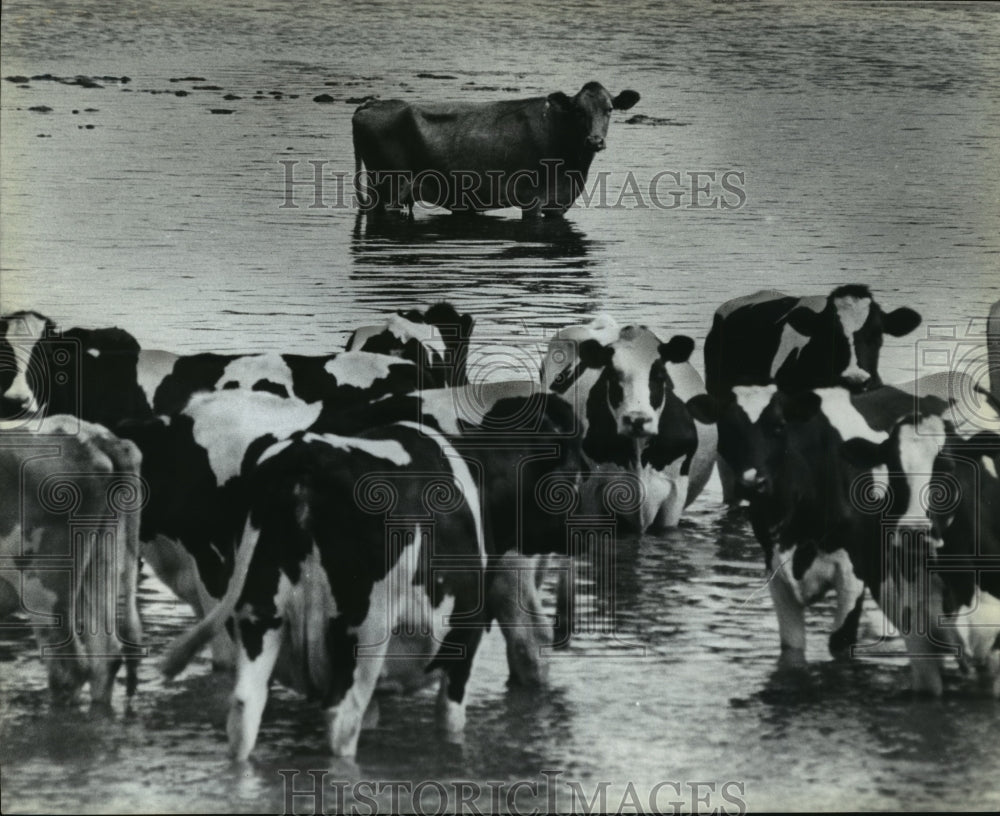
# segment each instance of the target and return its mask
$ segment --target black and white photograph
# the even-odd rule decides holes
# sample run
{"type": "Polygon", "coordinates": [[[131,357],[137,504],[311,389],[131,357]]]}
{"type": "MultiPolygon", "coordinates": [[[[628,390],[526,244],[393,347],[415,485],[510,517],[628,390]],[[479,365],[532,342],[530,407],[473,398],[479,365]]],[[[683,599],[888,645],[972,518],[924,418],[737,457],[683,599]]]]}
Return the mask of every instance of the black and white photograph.
{"type": "Polygon", "coordinates": [[[448,0],[3,0],[0,18],[0,811],[6,814],[704,813],[1000,810],[1000,3],[884,0],[508,0],[499,4],[448,0]]]}

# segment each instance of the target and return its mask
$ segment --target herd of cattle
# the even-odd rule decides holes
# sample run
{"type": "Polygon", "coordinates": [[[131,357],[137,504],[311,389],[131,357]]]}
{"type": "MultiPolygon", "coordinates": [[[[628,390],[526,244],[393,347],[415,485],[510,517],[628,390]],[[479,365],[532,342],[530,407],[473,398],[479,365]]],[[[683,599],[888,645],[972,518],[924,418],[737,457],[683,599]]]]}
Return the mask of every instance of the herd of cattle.
{"type": "Polygon", "coordinates": [[[942,660],[952,654],[996,696],[1000,694],[1000,416],[998,398],[959,372],[930,375],[905,385],[884,386],[877,371],[883,335],[909,335],[922,321],[912,309],[882,310],[865,286],[848,285],[815,299],[767,291],[723,303],[704,342],[704,381],[689,361],[696,343],[682,334],[663,340],[646,326],[622,326],[607,315],[559,331],[548,344],[538,380],[470,384],[465,364],[474,321],[446,303],[399,314],[353,333],[345,351],[319,356],[283,354],[175,354],[145,349],[121,328],[60,330],[38,312],[19,312],[0,318],[0,613],[27,615],[47,662],[54,699],[72,699],[89,681],[92,703],[107,706],[118,667],[125,663],[128,695],[134,693],[142,641],[137,592],[140,557],[196,613],[198,623],[169,648],[160,667],[171,677],[210,643],[214,666],[236,669],[227,730],[232,754],[243,760],[254,747],[271,677],[322,703],[334,754],[354,755],[365,711],[377,684],[410,691],[440,677],[439,720],[448,733],[463,729],[466,684],[481,636],[496,621],[505,639],[511,680],[529,685],[545,682],[547,650],[565,644],[573,631],[567,568],[558,570],[555,622],[543,612],[538,593],[549,567],[570,556],[569,519],[609,517],[638,534],[674,527],[718,465],[726,504],[747,503],[752,530],[762,547],[785,660],[805,659],[804,609],[833,589],[837,598],[830,652],[846,654],[856,642],[865,587],[906,641],[915,690],[940,695],[942,660]]]}

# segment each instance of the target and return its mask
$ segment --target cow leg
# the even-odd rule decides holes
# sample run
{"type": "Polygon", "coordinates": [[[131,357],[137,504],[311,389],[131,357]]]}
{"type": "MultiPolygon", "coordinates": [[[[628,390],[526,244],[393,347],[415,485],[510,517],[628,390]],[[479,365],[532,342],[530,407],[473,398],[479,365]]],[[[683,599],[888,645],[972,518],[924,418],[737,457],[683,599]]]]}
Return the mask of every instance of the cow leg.
{"type": "Polygon", "coordinates": [[[134,695],[138,681],[138,662],[141,655],[143,638],[142,624],[137,602],[139,569],[139,516],[137,511],[125,514],[118,527],[124,535],[125,545],[121,548],[124,561],[121,568],[121,576],[123,599],[123,620],[120,640],[126,654],[125,660],[126,670],[126,693],[129,698],[134,695]]]}
{"type": "Polygon", "coordinates": [[[665,499],[659,506],[652,523],[652,530],[659,531],[676,528],[683,513],[689,485],[689,478],[685,475],[681,475],[670,480],[669,487],[669,492],[665,499]]]}
{"type": "Polygon", "coordinates": [[[729,506],[739,506],[741,499],[737,492],[737,482],[736,475],[732,468],[723,457],[718,456],[716,462],[723,495],[723,503],[729,506]]]}
{"type": "Polygon", "coordinates": [[[352,757],[356,755],[358,741],[366,713],[383,666],[390,639],[387,635],[383,620],[372,625],[372,618],[378,615],[380,609],[387,609],[373,604],[366,620],[358,630],[356,642],[362,653],[354,654],[354,640],[344,639],[339,642],[330,658],[334,670],[354,664],[350,685],[344,693],[334,690],[326,704],[325,715],[330,746],[334,755],[340,757],[352,757]]]}
{"type": "Polygon", "coordinates": [[[864,593],[859,594],[853,607],[847,612],[847,595],[838,588],[837,602],[838,602],[834,631],[829,638],[829,651],[834,657],[841,658],[849,657],[851,649],[857,641],[857,635],[864,602],[864,593]]]}
{"type": "MultiPolygon", "coordinates": [[[[122,513],[119,529],[124,538],[124,546],[120,548],[124,562],[120,571],[122,585],[124,614],[120,641],[125,648],[126,684],[126,693],[129,698],[134,695],[138,681],[138,662],[142,652],[143,633],[137,598],[138,592],[140,547],[140,512],[138,506],[134,511],[122,513]]],[[[141,477],[141,454],[135,444],[127,443],[119,464],[135,481],[137,490],[141,477]]]]}
{"type": "MultiPolygon", "coordinates": [[[[158,536],[151,542],[144,542],[141,547],[142,557],[151,567],[159,579],[179,598],[189,604],[199,620],[205,617],[218,601],[204,591],[198,578],[198,569],[195,560],[181,544],[164,536],[158,536]]],[[[232,639],[225,630],[221,630],[211,640],[212,662],[213,670],[229,670],[236,664],[236,650],[232,639]]]]}
{"type": "Polygon", "coordinates": [[[556,618],[553,634],[553,648],[565,648],[571,639],[574,613],[575,588],[573,582],[575,574],[575,564],[571,557],[564,557],[559,559],[561,565],[557,568],[556,601],[556,618]]]}
{"type": "Polygon", "coordinates": [[[837,601],[834,625],[834,631],[829,638],[829,650],[834,657],[846,657],[848,651],[856,642],[864,595],[864,583],[857,578],[853,570],[853,566],[846,552],[838,551],[833,583],[837,601]]]}
{"type": "Polygon", "coordinates": [[[509,553],[502,557],[500,567],[495,571],[489,593],[490,608],[500,627],[506,642],[506,648],[511,681],[517,684],[532,686],[543,685],[547,678],[548,667],[541,654],[543,648],[551,646],[552,640],[547,617],[541,607],[535,584],[533,558],[509,553]]]}
{"type": "MultiPolygon", "coordinates": [[[[916,693],[939,697],[943,694],[943,683],[941,673],[941,657],[938,655],[918,654],[911,655],[910,660],[912,690],[916,693]]],[[[926,637],[918,635],[908,635],[903,638],[908,652],[918,652],[922,647],[926,647],[926,637]]]]}
{"type": "Polygon", "coordinates": [[[464,628],[460,630],[453,630],[445,639],[443,648],[448,649],[450,645],[459,647],[461,656],[449,659],[440,684],[437,705],[438,725],[446,736],[453,741],[459,740],[465,726],[465,690],[475,654],[483,633],[483,628],[464,628]]]}
{"type": "Polygon", "coordinates": [[[805,649],[806,643],[804,613],[804,607],[781,574],[775,574],[768,584],[778,621],[781,646],[781,663],[791,665],[797,665],[805,662],[805,649]]]}
{"type": "MultiPolygon", "coordinates": [[[[117,626],[117,612],[119,593],[126,588],[120,585],[126,573],[123,558],[129,546],[118,534],[124,524],[120,521],[99,532],[93,543],[90,562],[84,576],[84,589],[78,601],[83,618],[76,627],[88,669],[92,710],[110,711],[114,679],[122,662],[122,650],[121,634],[117,626]]],[[[128,629],[129,599],[126,591],[124,602],[125,621],[123,628],[128,629]]]]}
{"type": "MultiPolygon", "coordinates": [[[[55,627],[49,620],[36,624],[33,629],[40,656],[46,663],[50,693],[54,705],[63,706],[75,702],[78,692],[88,678],[86,659],[76,634],[77,620],[74,604],[79,595],[83,570],[75,569],[71,574],[59,573],[52,574],[39,570],[28,569],[22,572],[20,605],[24,611],[50,619],[55,615],[61,623],[55,627]]],[[[45,541],[38,546],[44,553],[53,549],[45,541]]],[[[46,530],[40,534],[44,537],[53,535],[52,531],[46,530]]]]}
{"type": "Polygon", "coordinates": [[[264,628],[259,621],[252,624],[242,623],[237,626],[249,625],[262,628],[261,651],[256,657],[250,658],[241,639],[237,646],[236,683],[231,701],[227,724],[230,752],[233,760],[245,761],[255,745],[264,708],[267,700],[269,683],[284,638],[284,625],[279,618],[277,628],[264,628]]]}

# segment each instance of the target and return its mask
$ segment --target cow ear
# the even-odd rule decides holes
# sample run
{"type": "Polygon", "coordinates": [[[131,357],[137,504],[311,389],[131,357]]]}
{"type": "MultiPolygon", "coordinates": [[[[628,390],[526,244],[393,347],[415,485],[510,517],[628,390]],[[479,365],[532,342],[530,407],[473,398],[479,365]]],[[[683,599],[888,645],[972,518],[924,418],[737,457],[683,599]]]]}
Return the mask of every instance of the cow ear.
{"type": "Polygon", "coordinates": [[[619,94],[613,98],[612,103],[613,108],[617,110],[628,110],[634,106],[640,99],[640,95],[636,92],[632,90],[624,90],[619,94]]]}
{"type": "Polygon", "coordinates": [[[464,314],[459,316],[459,323],[461,332],[460,336],[463,338],[470,338],[475,324],[475,320],[473,316],[469,314],[464,314]]]}
{"type": "Polygon", "coordinates": [[[793,394],[785,395],[782,400],[782,407],[784,415],[789,421],[802,422],[808,421],[819,411],[822,403],[821,399],[816,393],[807,390],[793,394]]]}
{"type": "Polygon", "coordinates": [[[841,447],[841,456],[849,463],[858,468],[869,469],[886,463],[886,456],[883,445],[864,438],[854,437],[844,442],[841,447]]]}
{"type": "Polygon", "coordinates": [[[686,406],[689,412],[694,419],[703,424],[714,424],[719,421],[720,409],[720,404],[714,397],[706,393],[702,393],[694,396],[686,402],[686,406]]]}
{"type": "Polygon", "coordinates": [[[559,111],[568,112],[572,110],[574,106],[573,101],[564,93],[560,91],[548,95],[547,100],[550,105],[559,111]]]}
{"type": "Polygon", "coordinates": [[[695,344],[693,339],[684,335],[675,335],[668,343],[660,344],[658,348],[660,356],[665,362],[678,363],[682,363],[687,362],[694,349],[695,344]]]}
{"type": "Polygon", "coordinates": [[[612,359],[613,353],[613,349],[603,345],[598,341],[593,339],[589,339],[579,344],[577,351],[580,366],[584,368],[600,368],[606,365],[612,359]]]}
{"type": "Polygon", "coordinates": [[[819,314],[806,306],[800,306],[791,311],[788,316],[787,322],[795,331],[804,336],[812,336],[817,327],[819,314]]]}
{"type": "Polygon", "coordinates": [[[902,307],[883,315],[882,324],[884,333],[897,337],[904,336],[918,327],[922,319],[920,314],[914,310],[906,307],[902,307]]]}

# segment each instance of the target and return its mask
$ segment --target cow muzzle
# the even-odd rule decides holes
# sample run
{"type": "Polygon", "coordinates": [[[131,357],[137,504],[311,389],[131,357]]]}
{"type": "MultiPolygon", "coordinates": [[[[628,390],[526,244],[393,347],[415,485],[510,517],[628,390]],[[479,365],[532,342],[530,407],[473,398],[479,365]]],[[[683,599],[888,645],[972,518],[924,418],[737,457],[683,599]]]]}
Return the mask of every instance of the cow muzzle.
{"type": "Polygon", "coordinates": [[[868,373],[862,369],[852,369],[844,372],[841,378],[841,385],[851,391],[856,392],[866,390],[871,387],[872,379],[868,373]]]}
{"type": "Polygon", "coordinates": [[[20,398],[18,397],[12,398],[7,395],[0,397],[0,419],[17,419],[32,414],[37,410],[32,397],[20,398]]]}
{"type": "Polygon", "coordinates": [[[888,541],[892,546],[904,549],[914,554],[918,554],[925,551],[929,553],[941,547],[943,543],[938,526],[932,523],[929,519],[921,518],[903,519],[894,529],[889,532],[888,541]]]}
{"type": "Polygon", "coordinates": [[[623,435],[635,438],[650,436],[654,431],[653,417],[645,412],[630,412],[622,415],[620,421],[620,430],[623,435]]]}
{"type": "Polygon", "coordinates": [[[764,494],[768,492],[769,486],[769,482],[766,476],[762,474],[755,468],[750,468],[740,474],[739,481],[741,486],[747,495],[764,494]]]}
{"type": "Polygon", "coordinates": [[[588,146],[596,152],[604,150],[606,146],[606,142],[604,137],[592,135],[588,137],[587,142],[588,146]]]}

